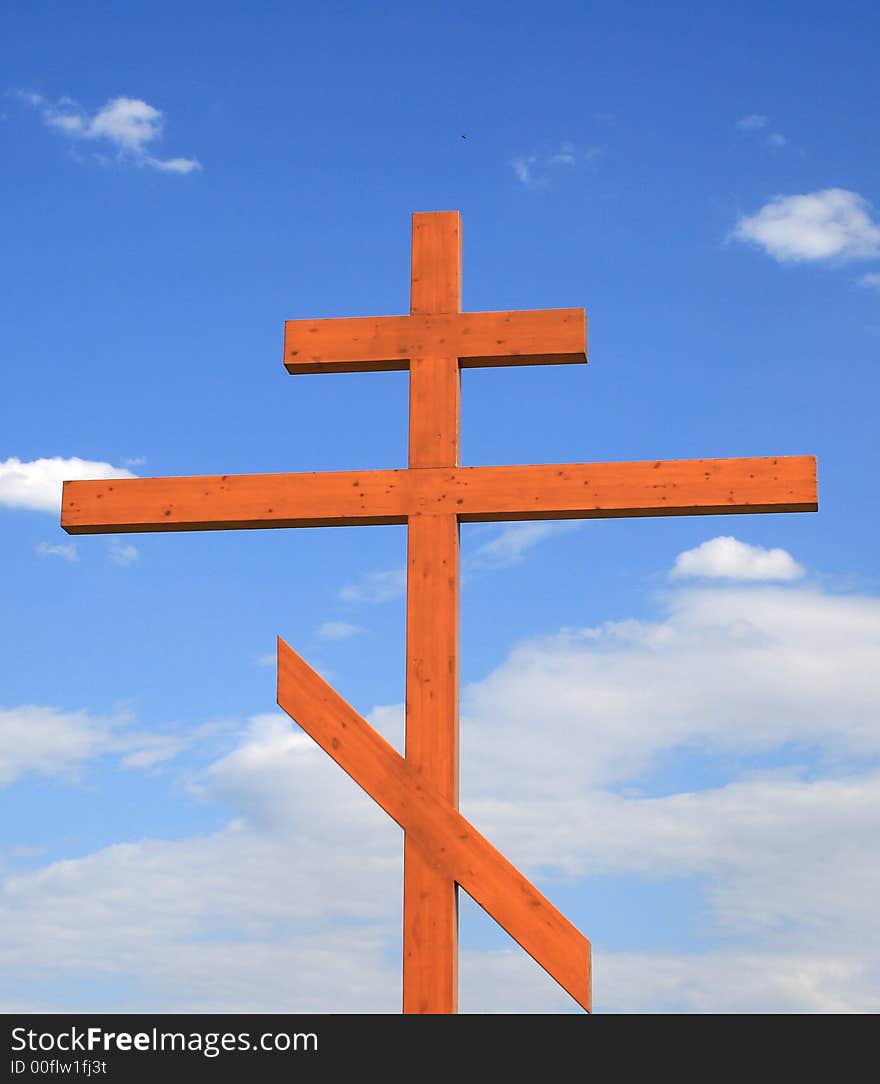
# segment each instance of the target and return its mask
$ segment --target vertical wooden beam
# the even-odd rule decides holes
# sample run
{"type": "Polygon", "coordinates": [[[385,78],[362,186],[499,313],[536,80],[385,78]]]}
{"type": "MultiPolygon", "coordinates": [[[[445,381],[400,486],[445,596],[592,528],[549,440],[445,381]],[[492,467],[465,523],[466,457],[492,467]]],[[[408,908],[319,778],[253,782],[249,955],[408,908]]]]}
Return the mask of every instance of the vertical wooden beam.
{"type": "MultiPolygon", "coordinates": [[[[415,516],[409,521],[408,540],[406,728],[406,759],[457,809],[458,798],[458,524],[455,516],[415,516]]],[[[407,833],[404,860],[403,1013],[449,1014],[457,1012],[458,988],[458,914],[457,885],[407,833]]]]}
{"type": "MultiPolygon", "coordinates": [[[[456,514],[410,516],[408,523],[406,723],[406,758],[449,802],[458,807],[458,734],[459,527],[456,514]]],[[[430,856],[407,833],[404,864],[403,1013],[451,1014],[458,1011],[458,906],[456,882],[435,868],[430,856]]],[[[409,468],[457,467],[460,454],[460,379],[458,357],[450,355],[439,341],[421,357],[411,359],[409,468]]],[[[415,315],[459,312],[461,299],[460,217],[456,212],[413,215],[411,311],[415,315]]]]}
{"type": "Polygon", "coordinates": [[[459,313],[461,309],[461,221],[459,211],[443,212],[415,213],[412,218],[411,315],[433,315],[447,313],[459,313]]]}
{"type": "MultiPolygon", "coordinates": [[[[459,465],[460,449],[460,372],[457,354],[444,352],[441,336],[424,356],[410,358],[409,467],[446,467],[459,465]]],[[[413,215],[412,242],[411,315],[426,315],[458,313],[461,307],[461,233],[460,216],[456,211],[413,215]]]]}
{"type": "Polygon", "coordinates": [[[457,358],[429,356],[413,357],[410,362],[410,412],[409,467],[447,467],[459,465],[460,445],[460,372],[457,358]]]}

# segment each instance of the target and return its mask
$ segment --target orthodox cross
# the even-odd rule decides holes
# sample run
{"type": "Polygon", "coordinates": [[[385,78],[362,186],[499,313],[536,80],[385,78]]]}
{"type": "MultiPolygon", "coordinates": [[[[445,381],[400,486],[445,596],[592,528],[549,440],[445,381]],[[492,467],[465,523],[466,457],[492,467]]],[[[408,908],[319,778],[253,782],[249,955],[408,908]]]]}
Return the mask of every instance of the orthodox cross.
{"type": "Polygon", "coordinates": [[[65,482],[61,525],[72,534],[389,524],[407,525],[406,734],[403,757],[283,641],[278,642],[278,703],[404,829],[403,1010],[406,1014],[457,1012],[457,887],[462,886],[588,1012],[591,1006],[589,941],[458,812],[459,526],[461,522],[811,511],[817,510],[816,464],[813,456],[487,467],[460,467],[460,370],[465,367],[586,362],[586,325],[584,309],[469,313],[461,311],[461,232],[458,212],[414,214],[412,225],[411,307],[409,316],[287,321],[283,361],[290,374],[409,370],[409,464],[408,469],[261,475],[187,477],[65,482]]]}

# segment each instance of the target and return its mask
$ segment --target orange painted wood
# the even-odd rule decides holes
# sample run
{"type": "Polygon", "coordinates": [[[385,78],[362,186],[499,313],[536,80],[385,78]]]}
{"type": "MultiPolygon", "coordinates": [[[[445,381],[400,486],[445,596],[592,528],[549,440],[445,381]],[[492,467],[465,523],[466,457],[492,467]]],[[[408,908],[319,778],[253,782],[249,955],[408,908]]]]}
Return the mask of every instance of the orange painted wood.
{"type": "Polygon", "coordinates": [[[557,518],[614,518],[618,517],[815,511],[817,507],[816,460],[811,456],[725,459],[707,459],[612,463],[460,468],[443,479],[438,472],[419,494],[418,508],[425,510],[444,509],[456,504],[461,521],[519,520],[557,518]]]}
{"type": "Polygon", "coordinates": [[[586,361],[586,317],[583,309],[554,310],[511,311],[362,318],[287,321],[285,327],[284,365],[291,374],[307,374],[407,370],[412,357],[438,350],[458,358],[462,368],[520,365],[582,363],[586,361]]]}
{"type": "MultiPolygon", "coordinates": [[[[454,512],[440,515],[411,516],[408,523],[406,669],[406,760],[453,809],[458,807],[459,721],[458,715],[459,557],[459,523],[454,512]]],[[[456,883],[410,831],[406,831],[404,849],[403,970],[403,1013],[451,1014],[458,1010],[458,904],[456,883]]],[[[438,336],[410,359],[409,394],[409,477],[417,478],[423,468],[455,468],[460,455],[460,374],[458,358],[438,336]]],[[[461,231],[458,213],[413,215],[412,231],[411,312],[418,315],[459,314],[461,303],[461,231]]]]}
{"type": "Polygon", "coordinates": [[[459,314],[461,309],[461,219],[459,212],[413,213],[412,219],[410,313],[415,315],[459,314]]]}
{"type": "Polygon", "coordinates": [[[70,534],[324,526],[406,523],[408,495],[407,471],[323,472],[301,474],[231,475],[65,482],[62,497],[62,527],[70,534]]]}
{"type": "Polygon", "coordinates": [[[420,725],[407,728],[405,753],[415,766],[430,775],[434,786],[444,798],[454,804],[458,802],[458,725],[459,587],[459,526],[454,516],[414,516],[409,523],[407,580],[407,655],[408,663],[406,705],[410,721],[419,720],[420,725]]]}
{"type": "Polygon", "coordinates": [[[588,940],[447,801],[443,799],[422,773],[404,758],[286,644],[278,640],[278,703],[407,833],[438,870],[458,883],[585,1009],[590,1011],[590,946],[588,940]]]}
{"type": "Polygon", "coordinates": [[[409,423],[409,464],[410,468],[453,467],[458,465],[460,450],[460,372],[457,358],[429,355],[413,358],[410,368],[409,423]]]}
{"type": "Polygon", "coordinates": [[[815,456],[778,457],[431,469],[108,480],[64,482],[61,524],[69,534],[385,524],[404,524],[411,513],[456,514],[462,522],[509,520],[816,511],[818,504],[815,456]]]}
{"type": "MultiPolygon", "coordinates": [[[[406,667],[406,759],[454,809],[458,807],[459,725],[459,527],[455,515],[411,517],[408,532],[406,667]]],[[[404,923],[403,1012],[408,1013],[456,1013],[458,998],[458,914],[456,885],[445,871],[437,869],[433,856],[425,851],[419,840],[407,832],[405,839],[404,872],[404,923]]]]}
{"type": "Polygon", "coordinates": [[[561,309],[486,313],[463,313],[457,329],[456,347],[462,368],[543,364],[571,364],[586,363],[586,315],[583,309],[561,309]]]}
{"type": "Polygon", "coordinates": [[[586,319],[583,309],[461,313],[461,222],[457,212],[413,215],[410,316],[287,321],[283,363],[292,374],[408,369],[410,373],[410,437],[408,470],[143,479],[64,483],[61,525],[71,534],[408,523],[406,758],[401,757],[287,646],[279,642],[278,702],[404,829],[404,1012],[453,1013],[457,1008],[457,884],[461,884],[586,1010],[590,1007],[590,943],[458,813],[458,674],[459,522],[474,521],[812,511],[817,508],[815,458],[797,457],[461,468],[460,454],[460,369],[473,366],[582,362],[586,360],[586,319]]]}
{"type": "Polygon", "coordinates": [[[377,318],[344,318],[313,320],[289,320],[285,322],[284,343],[284,364],[289,373],[296,374],[404,370],[408,368],[413,332],[409,316],[394,316],[377,318]]]}
{"type": "MultiPolygon", "coordinates": [[[[456,467],[460,462],[460,375],[458,358],[450,338],[437,334],[426,336],[410,354],[409,415],[409,467],[456,467]]],[[[412,217],[411,313],[428,318],[444,313],[447,319],[460,320],[461,284],[461,237],[460,218],[457,213],[446,212],[435,214],[417,214],[412,217]]]]}

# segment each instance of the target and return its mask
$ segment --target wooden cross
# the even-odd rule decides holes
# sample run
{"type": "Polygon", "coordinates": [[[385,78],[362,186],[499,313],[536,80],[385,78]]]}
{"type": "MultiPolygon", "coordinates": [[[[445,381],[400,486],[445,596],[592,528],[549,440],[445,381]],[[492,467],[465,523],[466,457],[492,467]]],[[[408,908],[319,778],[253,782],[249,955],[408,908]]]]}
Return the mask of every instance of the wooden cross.
{"type": "Polygon", "coordinates": [[[459,530],[460,522],[811,511],[818,509],[815,458],[799,457],[480,467],[460,467],[460,371],[461,367],[586,362],[586,323],[583,309],[513,312],[461,313],[460,218],[456,211],[413,215],[410,316],[288,321],[285,330],[284,364],[291,374],[410,370],[409,468],[393,470],[65,482],[61,525],[71,534],[384,524],[407,524],[406,746],[403,758],[280,639],[278,650],[278,702],[405,830],[403,1004],[404,1013],[453,1013],[457,1011],[457,887],[461,884],[588,1012],[590,1008],[590,943],[458,812],[459,530]]]}

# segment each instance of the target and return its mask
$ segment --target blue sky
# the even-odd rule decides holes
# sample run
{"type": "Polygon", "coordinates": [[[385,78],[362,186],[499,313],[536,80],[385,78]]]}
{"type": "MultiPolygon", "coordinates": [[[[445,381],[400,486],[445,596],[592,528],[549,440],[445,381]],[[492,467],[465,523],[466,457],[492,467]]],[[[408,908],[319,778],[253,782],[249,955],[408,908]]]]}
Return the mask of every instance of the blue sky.
{"type": "MultiPolygon", "coordinates": [[[[590,365],[466,371],[463,376],[463,462],[482,464],[802,454],[819,456],[820,513],[463,527],[462,809],[594,941],[596,1011],[877,1011],[877,842],[880,825],[876,413],[880,320],[880,176],[875,125],[879,15],[871,4],[746,6],[526,4],[354,5],[31,5],[6,10],[1,33],[0,546],[4,568],[0,598],[1,1005],[5,1011],[398,1011],[401,834],[274,706],[274,637],[280,634],[393,740],[400,740],[404,672],[403,527],[69,538],[57,525],[61,478],[127,472],[143,476],[349,469],[406,465],[406,373],[290,378],[280,363],[284,319],[407,312],[411,212],[459,209],[464,225],[464,308],[474,310],[585,306],[590,324],[590,365]]],[[[462,901],[462,1010],[564,1012],[575,1007],[472,903],[462,901]]]]}

